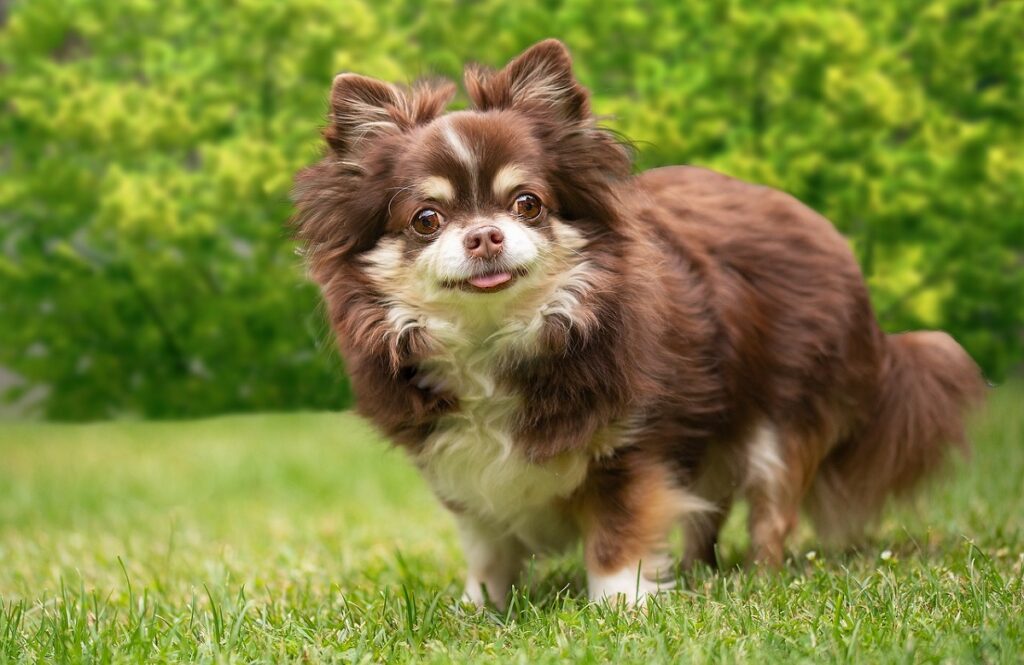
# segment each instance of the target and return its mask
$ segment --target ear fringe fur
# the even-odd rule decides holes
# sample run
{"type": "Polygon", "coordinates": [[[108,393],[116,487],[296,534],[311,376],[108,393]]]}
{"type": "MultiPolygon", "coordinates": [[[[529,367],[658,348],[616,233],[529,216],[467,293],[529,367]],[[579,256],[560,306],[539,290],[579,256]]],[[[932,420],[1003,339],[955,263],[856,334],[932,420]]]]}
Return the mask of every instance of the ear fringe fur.
{"type": "Polygon", "coordinates": [[[535,45],[513,60],[503,70],[495,71],[480,65],[470,65],[465,69],[464,76],[467,93],[477,109],[484,111],[495,109],[513,109],[553,113],[562,121],[584,121],[590,119],[589,96],[585,88],[578,83],[573,75],[571,57],[565,46],[557,40],[549,39],[535,45]]]}
{"type": "Polygon", "coordinates": [[[430,121],[442,113],[455,94],[455,84],[445,79],[423,79],[407,88],[351,73],[342,73],[335,78],[331,93],[331,106],[324,138],[336,154],[344,155],[354,151],[365,139],[383,134],[409,130],[430,121]]]}

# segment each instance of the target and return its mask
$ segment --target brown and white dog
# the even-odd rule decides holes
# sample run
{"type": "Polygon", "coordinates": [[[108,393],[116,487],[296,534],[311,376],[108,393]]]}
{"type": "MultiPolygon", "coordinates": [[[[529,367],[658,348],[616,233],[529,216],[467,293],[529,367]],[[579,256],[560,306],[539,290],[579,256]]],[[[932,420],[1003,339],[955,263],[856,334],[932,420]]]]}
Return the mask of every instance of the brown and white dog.
{"type": "Polygon", "coordinates": [[[362,412],[407,451],[458,524],[468,564],[467,598],[502,605],[528,556],[563,549],[583,538],[590,598],[624,597],[634,603],[672,581],[666,538],[677,524],[685,527],[685,564],[714,563],[717,534],[737,494],[749,500],[752,560],[778,566],[802,506],[825,538],[856,535],[892,494],[902,492],[938,465],[951,445],[965,447],[963,414],[984,390],[979,371],[958,343],[941,331],[885,335],[875,321],[863,278],[845,240],[828,221],[784,193],[693,167],[669,167],[633,175],[629,151],[595,122],[564,45],[551,39],[529,49],[498,72],[469,66],[464,77],[472,108],[445,114],[454,84],[429,80],[407,89],[354,74],[341,74],[332,86],[326,157],[297,175],[295,221],[312,276],[320,285],[362,412]]]}

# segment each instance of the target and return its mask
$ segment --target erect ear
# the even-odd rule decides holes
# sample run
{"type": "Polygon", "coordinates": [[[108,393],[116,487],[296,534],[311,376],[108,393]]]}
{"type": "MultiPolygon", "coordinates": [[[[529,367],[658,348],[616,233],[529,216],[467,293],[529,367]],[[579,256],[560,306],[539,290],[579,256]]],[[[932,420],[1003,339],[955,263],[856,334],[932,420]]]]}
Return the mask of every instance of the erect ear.
{"type": "Polygon", "coordinates": [[[410,90],[375,79],[352,73],[342,73],[335,77],[331,92],[329,122],[324,134],[327,142],[335,152],[342,154],[350,153],[362,140],[380,135],[405,131],[432,119],[441,113],[456,91],[453,83],[446,81],[421,81],[410,90]]]}
{"type": "Polygon", "coordinates": [[[565,121],[581,121],[590,117],[588,93],[576,80],[573,74],[571,57],[565,45],[554,39],[549,39],[532,46],[498,72],[478,65],[472,65],[466,68],[465,81],[468,94],[477,108],[481,110],[514,108],[527,112],[555,114],[557,119],[565,121]]]}

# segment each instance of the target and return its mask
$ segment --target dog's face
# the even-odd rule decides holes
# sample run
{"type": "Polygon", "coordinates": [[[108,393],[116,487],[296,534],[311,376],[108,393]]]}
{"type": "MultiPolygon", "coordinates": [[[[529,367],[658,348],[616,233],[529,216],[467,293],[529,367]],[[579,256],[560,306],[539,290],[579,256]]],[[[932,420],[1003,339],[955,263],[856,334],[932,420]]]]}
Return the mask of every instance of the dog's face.
{"type": "Polygon", "coordinates": [[[387,215],[383,234],[362,258],[370,275],[388,292],[399,291],[417,302],[432,301],[479,306],[483,295],[509,290],[504,300],[523,290],[516,287],[537,282],[571,251],[579,241],[578,233],[559,219],[557,198],[547,176],[544,149],[533,135],[528,119],[507,110],[487,113],[461,112],[440,117],[403,137],[405,144],[397,159],[392,185],[381,192],[387,199],[387,215]]]}
{"type": "Polygon", "coordinates": [[[608,134],[594,126],[586,92],[573,77],[568,53],[560,43],[548,40],[532,48],[497,73],[476,67],[466,70],[466,84],[474,109],[442,114],[455,89],[450,83],[427,82],[408,90],[354,74],[339,74],[332,89],[330,123],[325,133],[330,150],[325,160],[300,174],[297,189],[299,235],[306,240],[315,278],[326,285],[341,265],[356,266],[387,300],[472,312],[527,299],[579,263],[585,246],[596,236],[613,232],[616,204],[612,182],[630,171],[626,151],[608,134]]]}

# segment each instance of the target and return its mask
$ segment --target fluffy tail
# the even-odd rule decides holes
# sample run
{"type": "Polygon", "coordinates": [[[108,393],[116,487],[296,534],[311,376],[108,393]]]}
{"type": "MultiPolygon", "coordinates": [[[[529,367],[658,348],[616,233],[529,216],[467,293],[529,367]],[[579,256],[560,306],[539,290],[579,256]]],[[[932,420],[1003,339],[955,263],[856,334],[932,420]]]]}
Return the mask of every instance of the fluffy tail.
{"type": "Polygon", "coordinates": [[[834,449],[824,461],[809,496],[808,510],[820,535],[833,542],[854,540],[877,514],[889,496],[905,494],[942,464],[952,447],[970,453],[965,430],[965,421],[970,410],[981,402],[985,387],[978,367],[959,344],[944,332],[915,332],[886,336],[885,355],[880,369],[878,390],[860,428],[834,449]]]}

